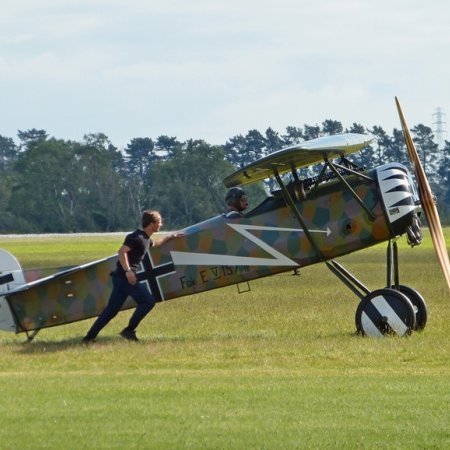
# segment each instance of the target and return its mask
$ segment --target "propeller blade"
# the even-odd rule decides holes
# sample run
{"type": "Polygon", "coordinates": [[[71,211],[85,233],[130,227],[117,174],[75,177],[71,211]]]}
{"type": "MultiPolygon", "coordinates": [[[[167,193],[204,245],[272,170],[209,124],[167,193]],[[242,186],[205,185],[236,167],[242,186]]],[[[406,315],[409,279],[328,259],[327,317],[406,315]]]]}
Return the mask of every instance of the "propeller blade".
{"type": "Polygon", "coordinates": [[[427,219],[434,248],[444,274],[449,289],[450,291],[450,263],[443,233],[437,209],[433,197],[431,189],[419,158],[408,127],[405,120],[398,98],[395,97],[398,112],[408,153],[410,158],[419,188],[419,195],[422,207],[425,213],[427,219]]]}

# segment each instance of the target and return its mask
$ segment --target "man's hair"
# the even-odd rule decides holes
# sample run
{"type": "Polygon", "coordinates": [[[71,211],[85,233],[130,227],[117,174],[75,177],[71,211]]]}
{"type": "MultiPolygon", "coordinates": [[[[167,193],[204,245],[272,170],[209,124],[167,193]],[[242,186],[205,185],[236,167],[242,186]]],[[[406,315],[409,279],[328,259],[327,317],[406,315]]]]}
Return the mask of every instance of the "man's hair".
{"type": "Polygon", "coordinates": [[[146,229],[145,228],[152,223],[157,222],[161,217],[160,213],[157,211],[151,210],[147,210],[143,212],[141,222],[142,228],[146,229]]]}

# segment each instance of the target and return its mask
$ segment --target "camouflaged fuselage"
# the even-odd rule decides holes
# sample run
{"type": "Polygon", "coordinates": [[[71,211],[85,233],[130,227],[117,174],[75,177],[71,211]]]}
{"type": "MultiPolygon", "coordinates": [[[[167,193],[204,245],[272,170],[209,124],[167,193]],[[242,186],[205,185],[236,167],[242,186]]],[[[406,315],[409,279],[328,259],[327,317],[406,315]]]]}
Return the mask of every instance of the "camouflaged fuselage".
{"type": "MultiPolygon", "coordinates": [[[[279,194],[267,198],[258,206],[243,217],[231,218],[220,215],[184,229],[183,236],[151,249],[144,259],[138,279],[147,285],[158,301],[171,299],[271,275],[335,258],[373,245],[404,233],[415,212],[414,196],[406,170],[399,165],[388,165],[365,172],[371,181],[352,175],[344,177],[371,214],[364,209],[340,180],[336,179],[323,183],[307,194],[305,199],[294,202],[315,245],[311,243],[293,211],[279,194]],[[398,197],[390,194],[400,191],[407,193],[398,197]]],[[[37,281],[7,295],[7,299],[14,316],[17,331],[28,331],[84,319],[98,315],[107,302],[112,286],[109,275],[114,268],[118,256],[108,258],[37,281]]],[[[136,306],[129,298],[122,309],[136,306]]]]}

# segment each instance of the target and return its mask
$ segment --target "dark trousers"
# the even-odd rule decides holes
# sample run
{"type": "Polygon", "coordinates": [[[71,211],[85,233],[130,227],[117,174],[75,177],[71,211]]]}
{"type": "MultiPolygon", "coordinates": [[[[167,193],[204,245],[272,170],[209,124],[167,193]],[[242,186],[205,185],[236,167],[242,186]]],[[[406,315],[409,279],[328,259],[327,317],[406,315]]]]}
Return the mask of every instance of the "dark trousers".
{"type": "Polygon", "coordinates": [[[87,333],[88,338],[94,339],[103,328],[117,315],[128,296],[131,296],[138,305],[129,321],[127,328],[134,331],[143,318],[151,311],[155,304],[155,300],[147,288],[143,283],[138,283],[131,285],[125,277],[112,273],[113,289],[107,305],[87,333]]]}

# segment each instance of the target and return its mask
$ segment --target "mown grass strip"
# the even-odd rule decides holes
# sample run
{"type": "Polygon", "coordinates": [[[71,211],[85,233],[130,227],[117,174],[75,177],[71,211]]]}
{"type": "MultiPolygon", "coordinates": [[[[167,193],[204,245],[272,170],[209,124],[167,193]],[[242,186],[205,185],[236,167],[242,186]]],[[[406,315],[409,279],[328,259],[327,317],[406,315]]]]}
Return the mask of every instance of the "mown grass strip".
{"type": "MultiPolygon", "coordinates": [[[[450,298],[431,246],[425,245],[412,249],[401,249],[401,281],[418,289],[428,302],[429,320],[424,331],[405,338],[368,339],[355,335],[354,315],[358,299],[321,264],[302,269],[300,277],[288,273],[251,282],[251,292],[239,294],[234,286],[158,304],[139,329],[140,343],[129,343],[117,336],[131,312],[123,312],[105,329],[95,344],[86,348],[79,341],[91,324],[90,320],[40,331],[33,344],[24,344],[25,336],[0,332],[0,403],[2,407],[2,425],[0,429],[0,448],[185,448],[189,449],[336,448],[450,448],[450,298]]],[[[57,239],[40,243],[37,253],[47,255],[49,263],[66,265],[76,260],[87,262],[114,253],[122,239],[116,237],[100,241],[96,237],[71,243],[57,239]]],[[[342,257],[341,262],[373,289],[385,286],[385,245],[342,257]]],[[[29,243],[20,243],[14,243],[25,266],[32,267],[37,259],[27,259],[29,243]]]]}

